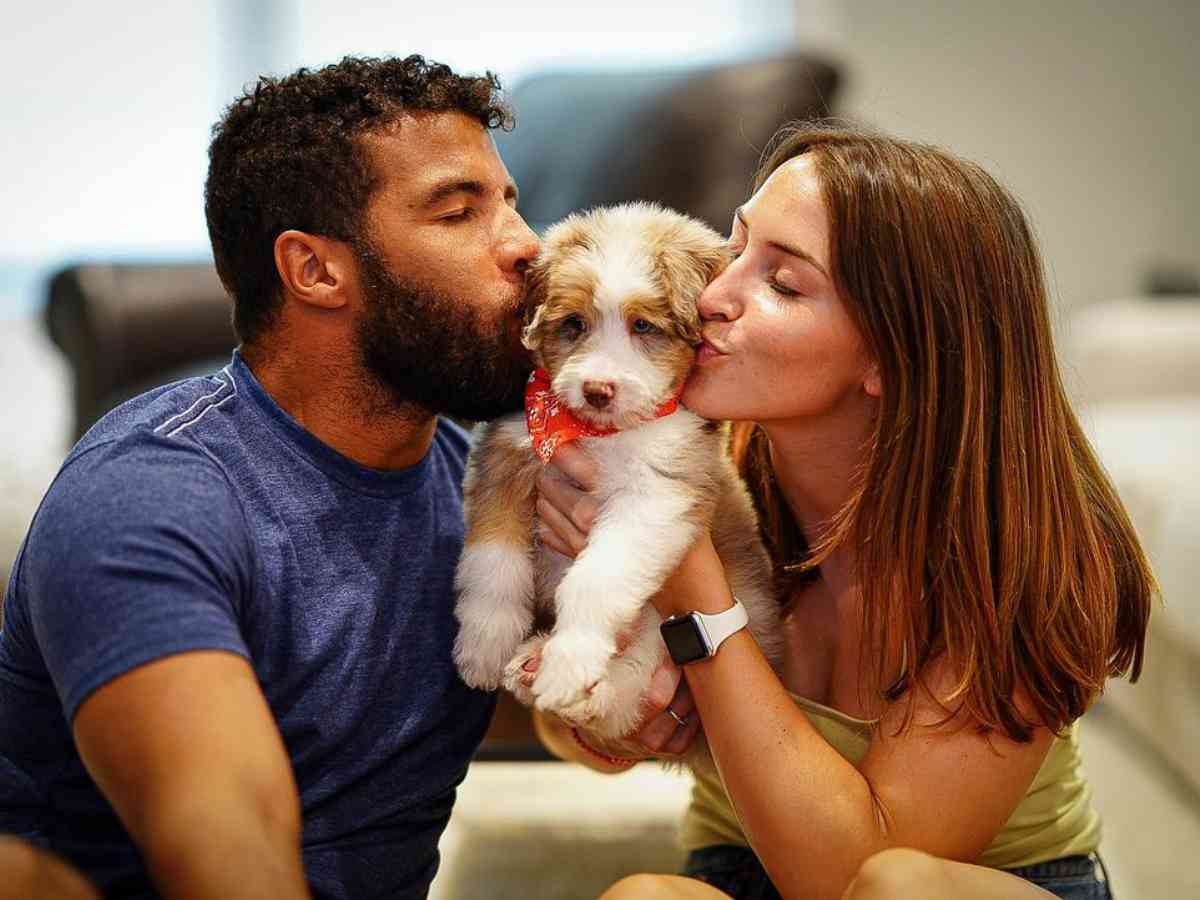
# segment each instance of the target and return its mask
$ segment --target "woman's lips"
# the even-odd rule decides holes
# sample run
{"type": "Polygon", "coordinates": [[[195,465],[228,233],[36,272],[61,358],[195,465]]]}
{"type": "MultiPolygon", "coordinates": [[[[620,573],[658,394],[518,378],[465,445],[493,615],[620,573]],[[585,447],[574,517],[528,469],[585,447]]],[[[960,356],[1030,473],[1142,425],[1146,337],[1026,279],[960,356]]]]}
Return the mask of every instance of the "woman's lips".
{"type": "Polygon", "coordinates": [[[725,351],[719,349],[706,340],[702,342],[697,354],[696,365],[703,365],[725,356],[725,351]]]}

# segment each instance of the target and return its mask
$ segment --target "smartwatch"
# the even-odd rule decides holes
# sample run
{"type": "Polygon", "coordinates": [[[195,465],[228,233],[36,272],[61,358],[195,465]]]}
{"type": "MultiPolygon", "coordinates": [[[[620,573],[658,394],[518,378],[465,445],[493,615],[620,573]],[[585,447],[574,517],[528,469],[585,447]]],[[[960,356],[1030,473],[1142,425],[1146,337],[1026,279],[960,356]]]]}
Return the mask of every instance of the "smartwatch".
{"type": "Polygon", "coordinates": [[[694,611],[683,615],[673,616],[660,623],[660,631],[672,659],[679,666],[714,656],[722,642],[748,624],[748,616],[742,603],[735,596],[732,608],[718,614],[706,614],[694,611]]]}

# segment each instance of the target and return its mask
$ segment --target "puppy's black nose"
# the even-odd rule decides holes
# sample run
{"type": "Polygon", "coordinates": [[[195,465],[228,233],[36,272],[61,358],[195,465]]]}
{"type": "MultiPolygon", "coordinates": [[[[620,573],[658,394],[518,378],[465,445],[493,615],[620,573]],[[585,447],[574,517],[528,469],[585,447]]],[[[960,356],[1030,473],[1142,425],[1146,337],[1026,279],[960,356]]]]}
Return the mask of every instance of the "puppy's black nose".
{"type": "Polygon", "coordinates": [[[587,403],[597,409],[604,409],[611,401],[615,393],[615,386],[612,382],[586,381],[583,385],[583,392],[587,403]]]}

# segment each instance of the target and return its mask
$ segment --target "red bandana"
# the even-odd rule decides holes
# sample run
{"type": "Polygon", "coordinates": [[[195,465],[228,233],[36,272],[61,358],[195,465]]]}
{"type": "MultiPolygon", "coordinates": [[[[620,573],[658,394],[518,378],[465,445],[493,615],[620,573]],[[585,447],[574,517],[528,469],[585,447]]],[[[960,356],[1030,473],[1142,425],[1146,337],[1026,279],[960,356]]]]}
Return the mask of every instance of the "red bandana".
{"type": "MultiPolygon", "coordinates": [[[[526,387],[525,400],[527,424],[534,451],[544,463],[549,463],[558,447],[584,436],[591,437],[605,436],[617,433],[620,429],[596,427],[579,418],[553,393],[549,377],[545,370],[538,368],[531,374],[526,387]]],[[[655,412],[655,419],[674,413],[678,406],[678,394],[662,404],[655,412]]]]}

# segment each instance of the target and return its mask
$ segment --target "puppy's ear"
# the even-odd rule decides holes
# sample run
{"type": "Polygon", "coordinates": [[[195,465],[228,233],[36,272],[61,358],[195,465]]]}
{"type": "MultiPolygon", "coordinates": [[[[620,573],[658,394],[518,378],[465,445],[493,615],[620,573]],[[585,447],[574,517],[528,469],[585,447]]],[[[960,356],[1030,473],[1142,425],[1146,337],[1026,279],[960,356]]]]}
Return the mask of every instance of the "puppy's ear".
{"type": "Polygon", "coordinates": [[[697,301],[701,292],[733,259],[723,239],[709,228],[690,219],[663,243],[659,259],[659,274],[665,287],[677,333],[691,344],[698,344],[701,339],[701,321],[697,301]]]}
{"type": "Polygon", "coordinates": [[[543,323],[547,306],[546,301],[548,266],[548,254],[542,254],[528,269],[526,277],[526,295],[522,343],[526,349],[535,354],[539,352],[544,339],[543,323]]]}

